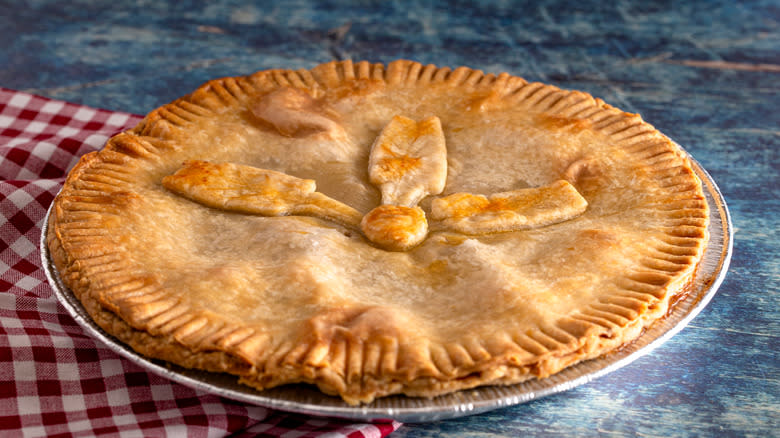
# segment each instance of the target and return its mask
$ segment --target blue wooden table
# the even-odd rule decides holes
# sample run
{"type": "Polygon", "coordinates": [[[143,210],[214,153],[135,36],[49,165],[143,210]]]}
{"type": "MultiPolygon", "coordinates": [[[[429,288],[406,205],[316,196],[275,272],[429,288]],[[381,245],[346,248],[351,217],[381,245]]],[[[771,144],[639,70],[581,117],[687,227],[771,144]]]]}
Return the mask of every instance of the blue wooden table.
{"type": "Polygon", "coordinates": [[[778,252],[780,245],[780,5],[773,0],[660,2],[583,0],[576,2],[341,1],[217,2],[163,1],[0,1],[0,86],[98,107],[142,114],[191,90],[210,78],[249,73],[270,67],[307,68],[335,58],[387,62],[401,57],[442,66],[466,65],[497,73],[502,71],[564,87],[584,90],[626,111],[636,112],[683,146],[712,174],[728,202],[735,227],[735,249],[729,273],[712,302],[687,328],[651,354],[590,384],[536,401],[475,416],[433,423],[404,425],[394,437],[457,436],[778,436],[780,424],[780,266],[778,252]]]}

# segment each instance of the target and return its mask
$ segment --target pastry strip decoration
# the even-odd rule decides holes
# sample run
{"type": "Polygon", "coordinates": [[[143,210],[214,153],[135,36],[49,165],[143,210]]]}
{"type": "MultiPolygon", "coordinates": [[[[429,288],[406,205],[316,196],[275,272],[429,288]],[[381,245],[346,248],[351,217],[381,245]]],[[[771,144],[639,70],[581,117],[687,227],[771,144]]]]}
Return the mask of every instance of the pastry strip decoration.
{"type": "MultiPolygon", "coordinates": [[[[299,178],[275,171],[230,163],[212,163],[204,161],[188,161],[176,172],[163,178],[162,184],[173,192],[198,203],[221,210],[268,216],[307,215],[334,222],[362,232],[369,241],[386,250],[406,251],[421,243],[427,236],[429,229],[425,213],[417,204],[425,197],[440,194],[444,189],[447,177],[447,163],[445,139],[439,119],[433,116],[419,122],[396,115],[383,129],[372,146],[368,164],[369,181],[381,191],[382,204],[364,215],[347,205],[316,191],[316,181],[299,178]]],[[[486,196],[467,193],[457,193],[433,199],[430,218],[436,222],[436,229],[472,235],[513,231],[542,227],[572,219],[586,211],[587,202],[568,181],[559,180],[547,186],[509,191],[486,196]]]]}

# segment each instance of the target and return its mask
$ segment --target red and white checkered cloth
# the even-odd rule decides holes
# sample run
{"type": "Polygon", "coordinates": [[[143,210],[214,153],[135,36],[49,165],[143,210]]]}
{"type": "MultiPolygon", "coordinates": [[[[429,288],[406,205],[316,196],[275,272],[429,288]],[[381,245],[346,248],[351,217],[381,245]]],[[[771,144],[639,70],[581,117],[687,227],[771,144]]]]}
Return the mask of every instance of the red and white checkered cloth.
{"type": "Polygon", "coordinates": [[[140,119],[138,115],[102,110],[36,96],[0,87],[0,290],[0,436],[192,436],[379,437],[388,435],[401,425],[397,422],[372,424],[303,416],[236,402],[186,387],[151,373],[119,356],[86,334],[59,303],[47,282],[41,265],[38,245],[42,223],[48,207],[61,186],[65,176],[83,153],[101,148],[111,135],[135,125],[140,119]]]}

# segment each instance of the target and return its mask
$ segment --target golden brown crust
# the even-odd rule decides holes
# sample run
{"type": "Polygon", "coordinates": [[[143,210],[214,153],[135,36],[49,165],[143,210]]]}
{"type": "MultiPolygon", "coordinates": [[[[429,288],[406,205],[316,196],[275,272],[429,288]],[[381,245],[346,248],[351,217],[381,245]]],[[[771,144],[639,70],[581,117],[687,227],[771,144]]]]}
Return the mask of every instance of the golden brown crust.
{"type": "Polygon", "coordinates": [[[141,353],[185,366],[234,373],[246,384],[260,389],[296,382],[311,383],[354,404],[390,394],[430,396],[479,385],[506,384],[549,375],[579,361],[599,356],[633,339],[668,310],[669,299],[687,286],[706,246],[708,213],[701,186],[683,152],[649,124],[587,95],[506,75],[489,75],[463,67],[453,70],[398,60],[388,65],[343,61],[299,71],[274,70],[210,81],[193,93],[151,112],[138,126],[109,140],[103,150],[83,156],[55,201],[47,239],[53,259],[64,281],[100,326],[141,353]],[[412,120],[440,120],[447,148],[447,179],[441,195],[430,189],[418,206],[430,216],[433,199],[462,192],[486,196],[567,181],[587,203],[585,211],[535,229],[473,236],[436,224],[421,243],[403,252],[385,251],[328,215],[271,217],[244,214],[192,201],[165,188],[162,181],[189,160],[229,163],[315,180],[323,195],[355,210],[350,223],[382,204],[380,190],[369,181],[368,162],[372,142],[396,115],[412,120]]]}

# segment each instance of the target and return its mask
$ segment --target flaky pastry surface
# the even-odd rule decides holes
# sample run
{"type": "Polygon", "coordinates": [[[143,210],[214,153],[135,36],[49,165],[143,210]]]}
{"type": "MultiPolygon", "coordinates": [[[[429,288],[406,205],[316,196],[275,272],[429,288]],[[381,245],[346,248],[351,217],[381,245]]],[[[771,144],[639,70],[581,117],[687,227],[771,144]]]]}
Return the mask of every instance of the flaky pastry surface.
{"type": "Polygon", "coordinates": [[[237,374],[243,383],[259,389],[297,382],[310,383],[351,403],[366,403],[388,394],[431,396],[480,385],[513,383],[547,376],[577,362],[604,354],[637,337],[645,327],[666,313],[671,296],[682,292],[691,280],[706,244],[708,213],[701,186],[682,150],[649,124],[584,93],[465,68],[451,70],[402,60],[386,65],[344,61],[299,71],[275,70],[211,81],[191,94],[151,112],[139,125],[110,139],[103,150],[85,156],[69,176],[52,212],[47,245],[64,281],[101,327],[143,354],[189,367],[237,374]]]}

